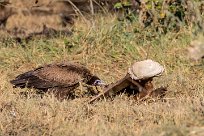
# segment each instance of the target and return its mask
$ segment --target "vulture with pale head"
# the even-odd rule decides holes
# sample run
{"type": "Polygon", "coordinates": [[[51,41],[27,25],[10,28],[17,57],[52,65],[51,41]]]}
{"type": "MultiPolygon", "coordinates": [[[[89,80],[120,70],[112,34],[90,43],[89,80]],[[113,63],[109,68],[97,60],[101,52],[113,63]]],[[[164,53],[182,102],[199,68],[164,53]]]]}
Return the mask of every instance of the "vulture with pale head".
{"type": "Polygon", "coordinates": [[[97,76],[92,74],[89,69],[82,65],[77,63],[67,62],[65,63],[61,63],[49,64],[24,73],[19,75],[13,80],[9,81],[14,85],[14,87],[26,88],[24,87],[30,88],[34,88],[40,90],[44,92],[52,92],[59,98],[67,98],[70,92],[77,88],[80,84],[80,83],[84,83],[88,85],[98,86],[103,85],[103,83],[97,76]]]}

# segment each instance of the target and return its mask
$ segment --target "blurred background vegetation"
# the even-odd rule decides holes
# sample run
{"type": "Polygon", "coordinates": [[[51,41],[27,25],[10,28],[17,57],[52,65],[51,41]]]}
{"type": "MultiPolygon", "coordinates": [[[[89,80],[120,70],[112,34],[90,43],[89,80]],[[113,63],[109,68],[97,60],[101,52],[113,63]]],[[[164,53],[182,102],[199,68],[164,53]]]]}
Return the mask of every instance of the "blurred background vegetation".
{"type": "Polygon", "coordinates": [[[122,1],[115,3],[114,8],[118,10],[123,10],[125,14],[124,17],[130,20],[130,21],[139,20],[140,24],[145,27],[153,26],[156,30],[162,33],[166,33],[168,31],[179,31],[180,28],[184,26],[192,27],[194,29],[194,33],[197,35],[198,33],[203,32],[203,25],[204,5],[204,1],[200,0],[120,0],[122,1]]]}

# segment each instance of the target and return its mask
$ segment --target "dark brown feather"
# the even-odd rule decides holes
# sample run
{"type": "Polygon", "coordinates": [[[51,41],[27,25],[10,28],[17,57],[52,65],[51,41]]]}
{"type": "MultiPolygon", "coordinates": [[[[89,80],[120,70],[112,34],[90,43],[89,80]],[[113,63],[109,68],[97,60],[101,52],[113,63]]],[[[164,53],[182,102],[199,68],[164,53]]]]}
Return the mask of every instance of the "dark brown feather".
{"type": "Polygon", "coordinates": [[[80,81],[81,82],[92,84],[95,81],[91,81],[91,80],[96,77],[84,66],[77,63],[74,63],[68,62],[66,63],[59,63],[46,65],[19,75],[13,80],[9,81],[15,86],[13,87],[19,87],[24,88],[24,87],[40,89],[41,90],[46,90],[55,88],[55,93],[57,89],[59,91],[66,89],[69,90],[71,89],[72,90],[78,86],[80,81]]]}

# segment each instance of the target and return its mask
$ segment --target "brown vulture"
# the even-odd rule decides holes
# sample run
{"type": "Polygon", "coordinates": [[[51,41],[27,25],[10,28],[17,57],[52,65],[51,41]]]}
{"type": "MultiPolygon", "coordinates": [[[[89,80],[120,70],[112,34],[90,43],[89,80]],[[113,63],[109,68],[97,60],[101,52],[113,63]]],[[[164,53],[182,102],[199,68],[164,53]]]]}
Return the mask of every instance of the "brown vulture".
{"type": "Polygon", "coordinates": [[[53,92],[55,96],[56,96],[61,99],[62,98],[67,98],[70,92],[77,88],[79,86],[80,82],[89,85],[99,86],[103,84],[102,80],[101,80],[96,76],[91,73],[89,69],[82,65],[77,63],[67,62],[65,63],[59,63],[49,64],[24,73],[19,75],[13,80],[9,81],[14,85],[14,87],[26,88],[24,87],[30,88],[34,88],[42,91],[43,92],[53,92]]]}

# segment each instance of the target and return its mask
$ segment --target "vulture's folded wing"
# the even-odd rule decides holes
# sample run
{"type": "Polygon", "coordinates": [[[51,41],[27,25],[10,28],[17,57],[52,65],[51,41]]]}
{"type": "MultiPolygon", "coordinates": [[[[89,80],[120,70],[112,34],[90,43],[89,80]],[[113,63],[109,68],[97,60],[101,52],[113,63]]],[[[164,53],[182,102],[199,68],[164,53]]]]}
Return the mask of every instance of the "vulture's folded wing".
{"type": "Polygon", "coordinates": [[[84,72],[89,75],[91,75],[90,74],[89,70],[84,67],[79,66],[81,65],[67,64],[51,64],[43,67],[38,68],[32,71],[29,71],[18,76],[13,80],[10,82],[16,87],[22,87],[20,88],[27,87],[31,87],[39,89],[43,89],[55,87],[68,87],[73,86],[84,80],[84,72]]]}

